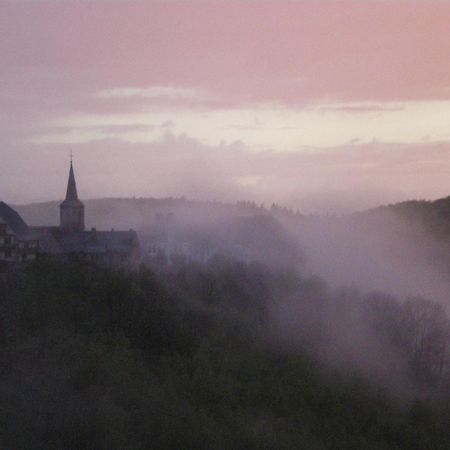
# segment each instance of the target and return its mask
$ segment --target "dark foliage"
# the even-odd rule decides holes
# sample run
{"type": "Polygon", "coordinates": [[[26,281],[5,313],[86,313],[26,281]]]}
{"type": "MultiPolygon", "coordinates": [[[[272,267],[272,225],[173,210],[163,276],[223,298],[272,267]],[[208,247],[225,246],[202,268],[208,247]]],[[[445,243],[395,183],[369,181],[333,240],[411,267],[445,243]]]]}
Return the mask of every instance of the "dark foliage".
{"type": "Polygon", "coordinates": [[[359,375],[350,375],[324,368],[307,349],[326,345],[328,338],[327,317],[356,309],[358,319],[364,317],[379,340],[396,348],[410,364],[411,373],[429,387],[444,383],[445,369],[443,358],[447,325],[444,313],[434,303],[413,299],[403,305],[381,293],[364,298],[354,292],[331,293],[319,279],[305,279],[293,272],[217,258],[207,266],[185,265],[167,273],[155,273],[144,269],[132,275],[86,265],[39,261],[20,273],[12,274],[0,283],[0,448],[11,449],[414,449],[450,449],[448,401],[418,400],[401,404],[390,399],[359,375]],[[282,351],[274,342],[289,337],[280,335],[273,319],[273,303],[287,298],[295,303],[301,320],[294,325],[304,331],[299,336],[300,346],[294,351],[282,351]]]}

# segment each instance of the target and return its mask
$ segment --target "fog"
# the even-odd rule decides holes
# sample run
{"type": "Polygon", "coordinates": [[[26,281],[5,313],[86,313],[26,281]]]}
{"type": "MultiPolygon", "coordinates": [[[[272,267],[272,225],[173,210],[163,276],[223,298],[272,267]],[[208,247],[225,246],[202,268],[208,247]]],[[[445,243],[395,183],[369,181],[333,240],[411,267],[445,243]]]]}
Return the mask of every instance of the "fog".
{"type": "Polygon", "coordinates": [[[402,297],[411,296],[421,296],[439,301],[450,307],[450,278],[448,274],[449,267],[445,265],[444,259],[449,243],[434,239],[432,235],[416,223],[411,223],[389,211],[379,211],[371,217],[359,215],[343,218],[309,220],[298,229],[298,236],[305,254],[308,272],[322,276],[333,286],[352,286],[367,291],[378,290],[402,297]]]}
{"type": "MultiPolygon", "coordinates": [[[[283,222],[297,238],[302,250],[304,264],[301,271],[310,287],[277,299],[274,304],[273,316],[282,340],[281,347],[309,349],[326,365],[346,373],[361,373],[380,389],[395,397],[403,400],[417,396],[430,395],[429,391],[411,375],[411,362],[427,345],[433,347],[431,334],[442,336],[444,348],[449,345],[450,328],[447,316],[450,308],[450,267],[448,257],[449,238],[436,232],[439,227],[437,220],[432,229],[412,217],[408,218],[390,208],[379,208],[368,212],[340,217],[306,217],[292,223],[284,217],[283,222]],[[418,347],[410,353],[397,344],[409,334],[417,343],[408,348],[418,347]],[[392,331],[397,337],[386,338],[392,331]]],[[[434,363],[429,361],[422,364],[431,368],[434,363]]],[[[444,359],[448,361],[448,350],[444,350],[444,359]]]]}
{"type": "Polygon", "coordinates": [[[450,171],[449,2],[253,1],[0,0],[0,372],[0,448],[217,449],[450,449],[450,202],[448,183],[450,171]],[[75,171],[76,189],[71,181],[60,224],[59,206],[66,192],[69,167],[75,171]],[[29,230],[7,205],[11,205],[29,225],[29,230]]]}
{"type": "MultiPolygon", "coordinates": [[[[191,201],[183,198],[166,199],[107,199],[86,201],[87,226],[102,229],[137,229],[140,238],[143,262],[156,271],[179,270],[179,264],[202,264],[207,272],[217,254],[229,258],[240,272],[239,264],[259,264],[269,270],[251,281],[249,295],[265,299],[270,319],[268,343],[282,352],[309,351],[326,366],[346,374],[359,374],[370,380],[374,386],[401,401],[419,395],[429,395],[420,378],[439,379],[450,374],[450,367],[442,366],[439,358],[448,358],[447,314],[450,307],[450,263],[448,257],[448,236],[437,231],[443,226],[438,216],[425,223],[419,219],[422,209],[435,205],[431,203],[420,204],[414,214],[404,214],[401,207],[381,208],[351,215],[333,216],[306,216],[281,207],[266,208],[250,202],[231,203],[191,201]],[[146,252],[155,246],[166,253],[164,263],[158,262],[146,252]],[[417,339],[427,347],[439,349],[431,351],[418,349],[414,343],[417,339]],[[199,253],[206,255],[204,260],[196,258],[199,253]],[[177,258],[177,252],[183,253],[183,259],[177,258]]],[[[17,207],[28,223],[41,225],[57,223],[57,202],[17,207]]],[[[235,289],[244,289],[238,276],[235,289]]],[[[231,274],[219,274],[226,280],[231,274]]]]}

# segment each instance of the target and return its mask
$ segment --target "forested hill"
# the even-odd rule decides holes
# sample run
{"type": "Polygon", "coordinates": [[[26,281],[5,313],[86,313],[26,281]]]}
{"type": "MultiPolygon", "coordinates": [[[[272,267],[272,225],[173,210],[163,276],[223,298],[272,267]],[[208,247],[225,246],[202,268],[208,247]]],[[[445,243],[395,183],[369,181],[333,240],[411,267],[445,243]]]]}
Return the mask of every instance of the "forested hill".
{"type": "Polygon", "coordinates": [[[433,201],[419,200],[413,200],[385,206],[381,206],[358,214],[359,217],[365,217],[369,219],[389,213],[392,213],[397,216],[413,225],[419,225],[436,237],[442,238],[446,238],[450,237],[450,196],[433,201]]]}
{"type": "MultiPolygon", "coordinates": [[[[239,202],[235,204],[193,201],[182,198],[168,198],[162,199],[142,198],[85,200],[86,228],[110,229],[135,229],[140,237],[141,243],[168,240],[168,236],[178,242],[190,242],[198,248],[205,246],[219,253],[229,254],[245,248],[245,257],[261,261],[293,264],[301,260],[301,252],[295,239],[277,219],[279,213],[293,219],[302,216],[286,209],[274,206],[269,210],[252,202],[239,202]]],[[[59,202],[46,202],[14,207],[28,224],[33,226],[46,225],[55,225],[59,223],[59,202]]]]}
{"type": "Polygon", "coordinates": [[[174,271],[157,273],[144,270],[132,275],[83,264],[41,260],[0,280],[0,449],[64,449],[271,450],[309,449],[314,450],[441,450],[450,449],[448,379],[447,354],[450,324],[440,304],[418,299],[403,302],[384,294],[361,295],[354,291],[331,291],[321,280],[306,278],[297,273],[217,258],[206,266],[186,265],[174,271]]]}
{"type": "MultiPolygon", "coordinates": [[[[154,221],[157,214],[166,214],[171,213],[182,219],[197,220],[210,220],[214,218],[261,214],[268,214],[268,210],[252,202],[239,202],[235,204],[216,202],[203,202],[182,198],[109,198],[84,200],[87,226],[94,226],[105,229],[113,227],[122,228],[144,228],[154,221]]],[[[59,207],[60,201],[47,202],[13,206],[28,224],[35,226],[40,225],[55,225],[59,223],[59,207]]]]}
{"type": "MultiPolygon", "coordinates": [[[[239,202],[235,203],[209,202],[190,200],[179,198],[108,198],[85,200],[87,225],[107,228],[112,225],[121,228],[146,226],[149,222],[154,220],[155,214],[173,213],[182,216],[215,217],[219,218],[240,215],[271,214],[275,216],[293,220],[306,218],[300,212],[287,208],[273,205],[269,208],[252,202],[239,202]]],[[[378,207],[350,215],[350,217],[357,217],[374,218],[384,213],[393,213],[415,224],[421,224],[438,233],[443,233],[450,236],[450,196],[445,198],[432,201],[424,200],[412,200],[378,207]]],[[[46,225],[59,224],[59,207],[60,201],[47,202],[13,206],[26,222],[32,225],[46,225]]]]}

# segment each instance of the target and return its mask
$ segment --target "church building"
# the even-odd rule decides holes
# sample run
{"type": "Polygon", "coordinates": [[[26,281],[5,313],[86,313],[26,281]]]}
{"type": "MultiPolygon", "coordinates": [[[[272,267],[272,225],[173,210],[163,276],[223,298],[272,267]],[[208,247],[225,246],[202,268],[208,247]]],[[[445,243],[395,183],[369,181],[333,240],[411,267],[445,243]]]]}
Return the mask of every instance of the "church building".
{"type": "Polygon", "coordinates": [[[4,203],[0,203],[0,261],[19,262],[44,256],[51,257],[59,257],[90,261],[105,265],[130,269],[135,269],[140,261],[140,248],[137,234],[134,230],[122,231],[99,231],[94,228],[86,231],[85,226],[84,204],[79,200],[72,160],[71,160],[65,200],[60,205],[60,226],[47,226],[31,227],[27,226],[18,213],[4,203]]]}

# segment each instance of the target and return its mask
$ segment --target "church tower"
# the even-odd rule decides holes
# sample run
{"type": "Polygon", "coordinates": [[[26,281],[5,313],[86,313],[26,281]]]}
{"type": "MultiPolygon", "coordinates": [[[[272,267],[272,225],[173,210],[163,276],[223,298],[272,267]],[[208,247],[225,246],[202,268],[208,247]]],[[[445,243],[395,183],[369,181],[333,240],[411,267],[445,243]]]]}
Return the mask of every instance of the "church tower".
{"type": "Polygon", "coordinates": [[[60,228],[67,231],[84,231],[85,227],[84,222],[84,205],[78,198],[72,160],[71,158],[70,164],[70,168],[66,196],[65,200],[60,205],[60,228]]]}

